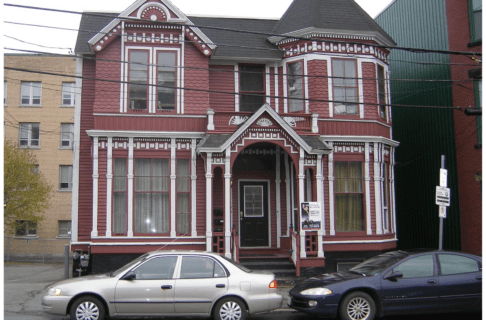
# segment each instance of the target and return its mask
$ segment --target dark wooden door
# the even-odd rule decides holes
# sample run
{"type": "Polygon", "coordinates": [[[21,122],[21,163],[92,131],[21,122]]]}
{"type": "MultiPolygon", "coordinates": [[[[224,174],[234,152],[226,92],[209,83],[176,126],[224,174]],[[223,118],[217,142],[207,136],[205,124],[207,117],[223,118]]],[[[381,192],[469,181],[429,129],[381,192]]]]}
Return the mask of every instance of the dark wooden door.
{"type": "Polygon", "coordinates": [[[269,243],[268,200],[268,186],[267,182],[259,181],[242,181],[240,184],[240,206],[239,210],[240,220],[240,243],[241,247],[268,247],[269,243]]]}

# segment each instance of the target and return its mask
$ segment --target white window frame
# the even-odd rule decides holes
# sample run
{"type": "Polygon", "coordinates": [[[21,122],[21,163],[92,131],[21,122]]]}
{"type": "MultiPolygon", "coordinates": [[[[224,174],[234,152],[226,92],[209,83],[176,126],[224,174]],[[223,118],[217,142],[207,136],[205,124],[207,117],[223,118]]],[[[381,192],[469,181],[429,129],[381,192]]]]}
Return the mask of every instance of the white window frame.
{"type": "Polygon", "coordinates": [[[70,220],[59,220],[58,223],[58,238],[70,238],[72,225],[72,221],[70,220]],[[61,225],[65,223],[67,224],[65,225],[61,225]],[[63,232],[63,230],[66,230],[66,232],[63,232]]]}
{"type": "Polygon", "coordinates": [[[40,123],[19,123],[19,147],[24,148],[39,148],[40,146],[40,123]],[[38,126],[39,135],[37,139],[33,139],[32,134],[33,130],[32,129],[34,125],[38,126]],[[22,133],[26,131],[27,131],[27,136],[23,138],[22,133]],[[22,144],[22,140],[27,142],[27,144],[22,144]],[[36,145],[32,143],[37,142],[36,145]]]}
{"type": "Polygon", "coordinates": [[[20,98],[20,105],[23,106],[32,106],[39,107],[41,106],[42,98],[42,82],[38,81],[21,81],[20,98]],[[23,94],[28,89],[29,93],[28,102],[26,103],[23,102],[23,94]],[[33,94],[35,94],[34,88],[39,88],[39,94],[38,98],[33,94]],[[39,99],[39,102],[35,104],[34,100],[35,100],[39,99]],[[36,84],[40,84],[38,86],[34,85],[36,84]],[[26,89],[25,91],[23,90],[26,89]]]}
{"type": "Polygon", "coordinates": [[[74,107],[76,98],[75,91],[75,82],[64,82],[62,83],[62,87],[61,106],[64,107],[74,107]],[[70,102],[69,103],[65,103],[65,95],[68,95],[69,97],[70,102]]]}
{"type": "Polygon", "coordinates": [[[74,134],[74,124],[72,123],[61,123],[60,132],[60,148],[63,149],[71,149],[73,148],[74,134]]]}
{"type": "Polygon", "coordinates": [[[72,190],[73,182],[73,166],[71,165],[60,165],[59,168],[59,191],[70,191],[72,190]],[[64,187],[63,186],[63,185],[67,185],[68,186],[64,187]]]}

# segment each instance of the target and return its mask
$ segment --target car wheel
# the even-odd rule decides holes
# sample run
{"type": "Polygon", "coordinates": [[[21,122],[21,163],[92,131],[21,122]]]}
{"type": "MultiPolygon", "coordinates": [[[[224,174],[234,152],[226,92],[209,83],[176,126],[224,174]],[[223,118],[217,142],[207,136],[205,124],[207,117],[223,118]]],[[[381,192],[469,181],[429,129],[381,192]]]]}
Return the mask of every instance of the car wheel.
{"type": "Polygon", "coordinates": [[[247,317],[247,312],[245,304],[238,298],[231,297],[223,299],[217,303],[215,307],[213,312],[213,316],[215,320],[243,320],[247,317]]]}
{"type": "Polygon", "coordinates": [[[98,298],[91,296],[85,296],[76,300],[71,307],[70,312],[70,320],[104,320],[106,312],[103,304],[98,298]]]}
{"type": "Polygon", "coordinates": [[[374,319],[376,311],[375,303],[373,299],[367,294],[363,292],[353,292],[345,296],[340,306],[340,316],[342,320],[370,320],[374,319]]]}

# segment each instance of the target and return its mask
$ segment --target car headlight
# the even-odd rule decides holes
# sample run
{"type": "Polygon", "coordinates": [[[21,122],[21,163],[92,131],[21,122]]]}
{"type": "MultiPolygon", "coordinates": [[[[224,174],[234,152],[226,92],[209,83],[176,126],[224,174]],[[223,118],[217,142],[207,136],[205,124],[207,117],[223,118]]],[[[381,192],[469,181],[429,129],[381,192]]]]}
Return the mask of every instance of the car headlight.
{"type": "Polygon", "coordinates": [[[310,288],[312,289],[307,289],[301,292],[302,295],[322,296],[332,294],[332,291],[326,288],[310,288]]]}
{"type": "Polygon", "coordinates": [[[50,288],[48,291],[48,295],[53,296],[58,296],[61,294],[62,290],[59,288],[50,288]]]}

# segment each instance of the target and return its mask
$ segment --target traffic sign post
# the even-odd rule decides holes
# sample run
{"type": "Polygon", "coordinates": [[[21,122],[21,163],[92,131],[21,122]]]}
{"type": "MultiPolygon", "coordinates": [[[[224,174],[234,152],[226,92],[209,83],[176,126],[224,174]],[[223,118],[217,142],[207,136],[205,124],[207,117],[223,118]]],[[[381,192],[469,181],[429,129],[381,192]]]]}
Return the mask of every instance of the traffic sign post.
{"type": "Polygon", "coordinates": [[[445,155],[442,155],[441,158],[440,181],[440,185],[436,189],[436,204],[439,205],[439,216],[440,220],[439,233],[439,250],[442,250],[443,246],[443,219],[446,218],[447,208],[450,204],[450,190],[447,186],[447,171],[445,168],[445,155]]]}

